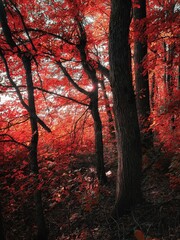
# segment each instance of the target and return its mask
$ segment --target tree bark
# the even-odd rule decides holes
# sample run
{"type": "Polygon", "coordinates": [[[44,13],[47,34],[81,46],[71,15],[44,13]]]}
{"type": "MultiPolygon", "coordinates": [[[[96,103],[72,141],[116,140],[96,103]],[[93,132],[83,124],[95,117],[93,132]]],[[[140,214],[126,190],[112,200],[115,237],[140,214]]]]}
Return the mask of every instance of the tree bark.
{"type": "Polygon", "coordinates": [[[81,55],[82,65],[86,73],[87,73],[93,84],[93,88],[94,88],[92,92],[89,92],[80,87],[72,78],[66,69],[62,64],[61,62],[58,62],[58,66],[59,66],[70,83],[80,92],[84,94],[90,98],[90,106],[89,106],[94,123],[95,144],[96,156],[96,166],[97,174],[98,178],[101,183],[101,184],[106,183],[107,179],[106,178],[104,164],[103,144],[102,135],[102,124],[101,119],[99,114],[98,103],[98,79],[96,78],[96,74],[95,69],[90,67],[88,63],[86,58],[86,54],[84,48],[84,44],[83,46],[79,45],[78,49],[79,49],[81,55]]]}
{"type": "MultiPolygon", "coordinates": [[[[31,170],[35,175],[35,180],[38,185],[38,176],[39,172],[37,156],[38,138],[39,138],[38,129],[38,122],[36,116],[36,111],[34,95],[34,89],[32,77],[31,60],[29,56],[24,55],[23,57],[22,55],[22,62],[23,62],[26,74],[26,79],[28,95],[28,100],[29,110],[31,129],[32,134],[31,141],[29,147],[29,156],[31,168],[31,170]]],[[[35,190],[34,194],[34,198],[36,214],[36,222],[38,230],[37,239],[38,240],[47,240],[48,236],[44,217],[42,202],[41,195],[41,191],[39,190],[35,190]]]]}
{"type": "Polygon", "coordinates": [[[110,80],[113,94],[114,108],[117,136],[118,158],[117,183],[115,208],[112,214],[116,217],[123,215],[126,211],[130,209],[141,200],[141,163],[142,159],[141,154],[141,149],[140,134],[136,106],[135,98],[132,85],[131,64],[130,47],[128,42],[129,40],[129,27],[131,19],[130,17],[131,5],[131,1],[123,0],[111,0],[110,34],[109,41],[110,67],[110,80]]]}
{"type": "MultiPolygon", "coordinates": [[[[13,51],[16,46],[17,50],[19,59],[21,60],[24,66],[26,77],[27,88],[28,96],[28,106],[24,101],[20,92],[17,86],[10,76],[10,74],[7,63],[3,54],[1,52],[1,56],[3,60],[5,65],[8,78],[10,82],[15,89],[20,100],[22,104],[28,112],[30,117],[30,120],[32,135],[29,147],[29,157],[31,169],[34,174],[37,182],[38,182],[38,166],[37,157],[38,135],[38,122],[50,133],[50,129],[46,126],[42,120],[37,117],[35,105],[34,93],[34,89],[32,77],[31,60],[31,53],[29,52],[26,53],[21,51],[16,43],[13,38],[13,35],[9,27],[6,15],[6,11],[2,0],[0,0],[0,20],[4,35],[7,43],[13,51]]],[[[38,230],[38,240],[48,240],[47,234],[43,211],[41,198],[41,194],[39,190],[36,190],[34,196],[36,211],[36,218],[38,230]]]]}
{"type": "Polygon", "coordinates": [[[96,84],[96,88],[94,90],[91,95],[91,99],[90,108],[91,112],[94,122],[95,143],[96,158],[96,163],[97,175],[99,180],[101,184],[105,184],[107,182],[107,178],[105,173],[104,160],[103,142],[102,131],[102,124],[101,119],[99,114],[98,105],[98,84],[96,84]]]}
{"type": "Polygon", "coordinates": [[[115,138],[116,138],[115,134],[115,130],[113,116],[111,111],[110,108],[109,100],[107,95],[105,85],[103,80],[100,81],[100,82],[103,93],[104,101],[105,99],[105,104],[106,112],[108,117],[109,133],[112,141],[114,142],[115,138]]]}
{"type": "Polygon", "coordinates": [[[1,240],[5,240],[6,239],[5,236],[4,230],[3,219],[1,205],[0,206],[0,238],[1,240]]]}
{"type": "Polygon", "coordinates": [[[83,89],[76,83],[73,80],[69,74],[62,66],[62,63],[60,67],[63,71],[63,72],[67,77],[68,79],[77,90],[83,93],[88,96],[89,96],[90,100],[90,108],[94,123],[95,144],[97,165],[96,164],[97,174],[98,178],[101,184],[103,184],[107,182],[107,178],[105,173],[104,160],[103,146],[102,129],[102,124],[99,112],[98,105],[98,79],[96,74],[96,70],[92,64],[88,61],[87,56],[86,50],[87,38],[85,29],[82,23],[77,19],[76,20],[80,34],[79,38],[79,42],[76,46],[80,54],[82,67],[87,75],[91,80],[93,85],[93,89],[92,92],[88,92],[83,89]]]}
{"type": "Polygon", "coordinates": [[[144,146],[148,148],[152,146],[153,142],[153,138],[152,131],[149,130],[150,124],[149,120],[150,110],[150,99],[149,88],[148,71],[144,72],[145,70],[143,66],[143,61],[147,55],[147,38],[148,37],[144,36],[142,41],[142,39],[140,39],[143,35],[146,29],[146,23],[144,23],[144,26],[140,28],[139,25],[139,21],[143,21],[146,17],[146,0],[139,0],[138,2],[140,6],[141,7],[136,7],[133,9],[134,25],[134,31],[136,32],[137,36],[134,43],[134,54],[135,76],[135,80],[136,96],[137,112],[138,110],[139,123],[141,131],[142,142],[144,146]]]}

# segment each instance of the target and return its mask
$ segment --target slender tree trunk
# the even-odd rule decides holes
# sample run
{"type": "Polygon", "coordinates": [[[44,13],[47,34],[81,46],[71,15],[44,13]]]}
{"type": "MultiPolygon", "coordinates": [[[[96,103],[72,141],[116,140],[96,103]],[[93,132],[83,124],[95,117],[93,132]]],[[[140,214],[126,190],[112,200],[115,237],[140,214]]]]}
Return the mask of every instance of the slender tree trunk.
{"type": "Polygon", "coordinates": [[[150,100],[151,104],[151,108],[153,112],[154,109],[155,103],[155,98],[154,100],[155,96],[155,73],[153,73],[152,80],[151,94],[151,102],[150,100]]]}
{"type": "MultiPolygon", "coordinates": [[[[32,135],[30,144],[29,149],[29,156],[31,168],[31,170],[35,175],[35,180],[38,185],[38,172],[39,174],[37,157],[38,137],[39,137],[38,130],[38,125],[37,121],[35,103],[34,94],[34,90],[32,78],[31,61],[30,57],[24,56],[23,55],[22,59],[26,73],[26,79],[28,95],[28,100],[29,110],[30,120],[32,135]]],[[[47,240],[48,238],[46,226],[44,216],[42,202],[41,195],[41,191],[39,190],[35,190],[34,194],[34,198],[36,214],[36,222],[38,230],[37,239],[38,240],[47,240]]]]}
{"type": "Polygon", "coordinates": [[[173,88],[173,78],[172,74],[173,64],[174,51],[175,47],[175,43],[170,44],[168,45],[167,56],[167,80],[166,78],[167,89],[170,97],[172,96],[173,88]]]}
{"type": "Polygon", "coordinates": [[[106,91],[105,85],[103,80],[101,81],[100,82],[103,93],[103,96],[105,101],[105,105],[106,111],[108,117],[109,131],[111,138],[112,141],[116,140],[115,139],[115,130],[113,118],[112,111],[111,113],[109,101],[106,91]]]}
{"type": "MultiPolygon", "coordinates": [[[[20,100],[22,104],[28,112],[30,117],[30,121],[32,134],[31,140],[29,148],[29,156],[31,168],[32,172],[35,174],[37,183],[38,181],[38,166],[37,157],[38,135],[38,122],[50,133],[50,129],[44,124],[42,120],[37,117],[36,112],[34,94],[34,89],[32,77],[31,60],[30,52],[26,53],[22,53],[15,41],[14,41],[11,30],[9,27],[3,2],[4,1],[0,0],[0,20],[4,35],[7,43],[12,50],[16,47],[18,51],[18,56],[22,61],[25,70],[28,96],[28,106],[24,101],[22,96],[17,86],[11,78],[8,67],[5,57],[1,53],[1,57],[2,57],[5,64],[6,69],[8,78],[9,78],[10,82],[15,89],[20,100]]],[[[38,230],[38,240],[48,240],[47,234],[43,211],[41,198],[41,194],[39,190],[36,190],[34,196],[36,211],[36,218],[38,230]]]]}
{"type": "Polygon", "coordinates": [[[180,66],[179,64],[178,69],[177,74],[178,72],[177,81],[177,89],[180,90],[180,66]]]}
{"type": "Polygon", "coordinates": [[[3,219],[1,205],[0,206],[0,238],[1,240],[5,240],[6,239],[5,236],[3,223],[3,219]]]}
{"type": "Polygon", "coordinates": [[[135,7],[133,10],[133,15],[135,23],[134,24],[134,30],[137,34],[138,33],[134,43],[134,54],[135,76],[136,98],[136,100],[137,108],[142,139],[142,143],[148,148],[148,147],[152,147],[153,141],[153,136],[152,131],[148,131],[150,126],[149,117],[150,113],[149,84],[148,75],[148,71],[144,72],[145,70],[143,66],[143,61],[147,55],[147,40],[146,35],[142,41],[142,39],[140,40],[146,29],[146,25],[144,22],[144,28],[140,28],[139,25],[139,21],[143,21],[146,17],[146,0],[139,0],[138,2],[140,6],[141,7],[135,7]]]}
{"type": "MultiPolygon", "coordinates": [[[[58,64],[66,77],[67,77],[70,83],[80,92],[84,94],[90,98],[90,104],[89,108],[90,108],[94,123],[95,144],[97,163],[97,172],[98,178],[102,184],[106,182],[106,178],[104,164],[103,148],[102,131],[102,124],[101,119],[99,114],[98,103],[98,80],[96,76],[96,72],[94,68],[90,66],[86,59],[86,54],[84,49],[84,45],[79,45],[78,49],[79,49],[81,55],[82,61],[82,65],[85,71],[89,77],[92,81],[94,89],[92,92],[88,92],[80,87],[72,78],[60,61],[58,64]]],[[[83,34],[85,34],[84,31],[83,34]]],[[[87,40],[83,41],[86,42],[86,41],[87,40]]]]}
{"type": "Polygon", "coordinates": [[[130,21],[131,1],[123,0],[111,0],[110,34],[109,41],[110,65],[111,84],[112,88],[114,105],[114,110],[117,135],[118,159],[117,182],[116,197],[116,201],[114,210],[114,214],[116,217],[121,216],[125,212],[131,208],[141,200],[141,163],[142,159],[141,154],[141,149],[140,134],[134,93],[132,84],[131,67],[129,39],[129,29],[130,21]]]}
{"type": "Polygon", "coordinates": [[[98,178],[101,184],[105,184],[107,182],[107,178],[105,173],[104,162],[104,154],[103,147],[102,128],[102,124],[101,119],[99,114],[98,105],[98,84],[96,84],[96,88],[92,94],[91,97],[91,101],[90,106],[91,112],[94,122],[95,143],[96,157],[97,158],[96,160],[97,166],[96,164],[97,174],[98,178]]]}
{"type": "Polygon", "coordinates": [[[80,34],[79,44],[77,45],[76,45],[81,57],[81,62],[84,70],[89,78],[92,82],[94,89],[94,91],[89,94],[91,100],[90,107],[92,115],[94,121],[95,139],[95,143],[97,162],[97,172],[98,178],[102,184],[106,182],[107,181],[105,172],[104,163],[103,147],[102,130],[102,124],[99,112],[98,105],[98,79],[96,75],[96,71],[93,65],[89,62],[87,58],[86,51],[87,38],[85,29],[82,23],[78,21],[78,25],[80,34]]]}

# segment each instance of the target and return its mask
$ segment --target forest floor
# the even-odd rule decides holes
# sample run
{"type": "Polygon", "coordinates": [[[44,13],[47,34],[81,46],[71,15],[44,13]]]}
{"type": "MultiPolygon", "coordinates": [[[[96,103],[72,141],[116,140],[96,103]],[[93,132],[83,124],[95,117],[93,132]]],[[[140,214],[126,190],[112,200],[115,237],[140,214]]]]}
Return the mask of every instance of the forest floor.
{"type": "MultiPolygon", "coordinates": [[[[128,214],[118,220],[112,219],[111,214],[115,199],[116,164],[114,164],[116,158],[116,154],[108,154],[107,151],[106,156],[107,162],[106,166],[108,179],[108,183],[104,186],[99,187],[95,174],[95,169],[93,163],[93,155],[80,155],[73,158],[67,170],[60,177],[61,180],[54,183],[53,188],[47,189],[43,191],[43,200],[46,220],[49,231],[49,240],[66,240],[70,239],[79,240],[135,240],[134,231],[137,229],[142,231],[148,240],[158,239],[161,240],[180,240],[180,196],[178,193],[178,187],[171,188],[167,170],[157,164],[162,159],[162,155],[150,156],[152,152],[148,157],[152,158],[152,163],[150,167],[145,166],[142,186],[144,197],[146,201],[138,206],[128,214]]],[[[32,200],[34,199],[30,198],[14,211],[4,215],[5,228],[7,240],[33,240],[35,235],[36,230],[32,200]]],[[[137,240],[143,240],[142,237],[137,240]]]]}

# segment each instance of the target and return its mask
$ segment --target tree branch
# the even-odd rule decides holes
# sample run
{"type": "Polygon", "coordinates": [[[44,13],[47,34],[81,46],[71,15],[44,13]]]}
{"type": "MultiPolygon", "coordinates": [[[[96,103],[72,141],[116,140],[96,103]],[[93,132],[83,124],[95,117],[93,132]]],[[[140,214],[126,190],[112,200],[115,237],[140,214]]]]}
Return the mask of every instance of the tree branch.
{"type": "Polygon", "coordinates": [[[12,137],[11,135],[7,134],[0,134],[0,137],[7,137],[11,138],[9,139],[0,140],[0,142],[13,142],[26,148],[29,149],[29,148],[26,144],[19,142],[12,137]]]}
{"type": "Polygon", "coordinates": [[[15,49],[13,48],[17,47],[15,42],[14,41],[12,37],[11,31],[8,25],[7,20],[6,14],[2,0],[0,0],[0,20],[2,27],[3,32],[5,36],[7,42],[11,48],[11,49],[15,49]]]}
{"type": "Polygon", "coordinates": [[[58,61],[56,62],[59,67],[60,67],[64,74],[67,78],[70,83],[80,92],[87,96],[90,96],[90,92],[87,91],[79,86],[72,78],[66,69],[62,64],[61,61],[58,61]]]}
{"type": "Polygon", "coordinates": [[[80,39],[79,44],[76,45],[76,46],[79,51],[81,58],[81,62],[84,69],[84,70],[88,76],[92,81],[95,84],[99,83],[96,75],[96,71],[94,67],[90,63],[87,59],[86,50],[85,50],[87,42],[87,39],[86,32],[81,22],[77,20],[77,23],[79,28],[80,36],[79,35],[80,39]]]}
{"type": "Polygon", "coordinates": [[[77,103],[85,106],[90,106],[88,104],[81,102],[73,98],[69,97],[56,93],[52,91],[47,90],[39,87],[34,87],[34,89],[36,89],[40,91],[45,92],[49,94],[50,94],[63,98],[77,103]]]}
{"type": "Polygon", "coordinates": [[[99,62],[97,62],[98,66],[98,70],[106,77],[109,79],[110,79],[110,73],[109,69],[108,69],[105,67],[99,62]]]}
{"type": "Polygon", "coordinates": [[[75,44],[69,41],[65,38],[64,38],[61,36],[60,35],[45,31],[46,30],[39,29],[27,28],[27,31],[31,32],[35,32],[40,33],[44,35],[48,35],[54,37],[63,41],[71,45],[75,45],[75,44]]]}
{"type": "MultiPolygon", "coordinates": [[[[18,87],[11,77],[8,65],[3,53],[2,52],[0,48],[0,55],[4,63],[6,71],[7,76],[10,82],[15,89],[20,101],[22,105],[28,112],[29,114],[30,112],[29,106],[24,102],[24,101],[20,91],[18,87]]],[[[47,132],[51,132],[50,128],[36,115],[32,117],[36,117],[36,118],[38,122],[47,132]]]]}
{"type": "Polygon", "coordinates": [[[13,5],[16,10],[16,11],[20,17],[21,20],[26,34],[31,44],[34,51],[37,51],[33,43],[28,31],[25,23],[22,15],[16,5],[10,0],[11,4],[13,5]]]}

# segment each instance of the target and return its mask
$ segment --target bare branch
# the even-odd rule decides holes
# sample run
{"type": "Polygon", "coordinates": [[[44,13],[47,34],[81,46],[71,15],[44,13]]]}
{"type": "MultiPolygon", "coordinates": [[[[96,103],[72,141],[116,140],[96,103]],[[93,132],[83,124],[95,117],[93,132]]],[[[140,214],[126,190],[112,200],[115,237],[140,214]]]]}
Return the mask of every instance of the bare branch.
{"type": "Polygon", "coordinates": [[[99,62],[97,63],[98,65],[98,69],[103,75],[109,79],[110,79],[110,73],[109,69],[108,69],[105,67],[99,62]]]}
{"type": "Polygon", "coordinates": [[[48,35],[61,40],[71,45],[75,45],[75,44],[69,41],[65,38],[64,38],[61,36],[57,34],[52,33],[44,30],[40,29],[27,28],[27,29],[29,32],[33,32],[40,33],[44,35],[48,35]]]}
{"type": "MultiPolygon", "coordinates": [[[[39,90],[40,90],[40,91],[48,93],[62,98],[72,101],[85,106],[90,106],[88,104],[81,102],[73,98],[62,95],[48,90],[42,88],[36,87],[33,88],[39,90]]],[[[85,101],[87,99],[86,97],[85,101]]]]}
{"type": "Polygon", "coordinates": [[[18,117],[11,120],[8,122],[6,127],[2,128],[0,128],[1,132],[3,130],[9,129],[14,126],[21,124],[29,120],[29,116],[27,116],[29,114],[25,114],[27,115],[21,116],[19,118],[26,116],[28,117],[25,118],[25,119],[21,121],[14,123],[12,123],[14,120],[18,118],[18,117]]]}
{"type": "Polygon", "coordinates": [[[28,38],[31,44],[34,51],[37,51],[33,43],[28,31],[24,21],[24,19],[22,15],[16,5],[10,0],[9,0],[16,10],[16,11],[20,17],[21,20],[25,31],[28,38]]]}
{"type": "Polygon", "coordinates": [[[2,0],[0,0],[0,21],[2,26],[3,32],[5,36],[7,42],[11,48],[12,49],[14,49],[16,47],[16,43],[14,41],[12,37],[11,31],[8,25],[7,20],[6,14],[2,0]]]}
{"type": "MultiPolygon", "coordinates": [[[[29,114],[30,112],[30,111],[29,107],[24,101],[20,91],[18,87],[11,77],[8,65],[3,53],[2,52],[0,49],[0,55],[4,63],[6,71],[7,76],[10,82],[15,89],[20,101],[22,105],[28,112],[29,114]]],[[[36,117],[36,118],[38,122],[47,132],[51,132],[50,128],[36,115],[32,117],[36,117]]]]}
{"type": "Polygon", "coordinates": [[[29,149],[29,148],[26,144],[19,142],[12,137],[11,135],[7,134],[0,134],[0,137],[6,138],[7,136],[9,139],[0,140],[0,142],[13,142],[26,148],[29,149]]]}
{"type": "Polygon", "coordinates": [[[61,61],[58,61],[56,62],[59,67],[60,67],[64,74],[72,85],[80,92],[86,95],[86,96],[90,96],[90,92],[87,91],[79,86],[72,78],[66,69],[62,64],[61,61]]]}

